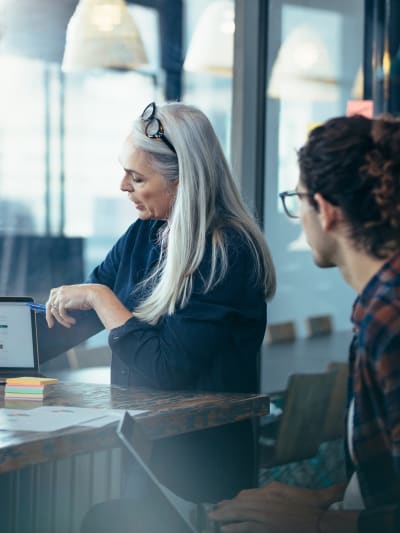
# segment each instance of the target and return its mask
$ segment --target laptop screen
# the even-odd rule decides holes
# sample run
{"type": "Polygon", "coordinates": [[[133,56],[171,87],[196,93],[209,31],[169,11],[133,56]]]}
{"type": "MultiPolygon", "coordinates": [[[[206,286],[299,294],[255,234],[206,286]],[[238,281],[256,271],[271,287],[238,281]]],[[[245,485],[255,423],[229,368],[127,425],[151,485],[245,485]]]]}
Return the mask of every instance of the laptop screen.
{"type": "Polygon", "coordinates": [[[35,319],[34,314],[26,303],[33,300],[27,297],[0,297],[0,373],[8,369],[37,369],[37,349],[35,319]]]}

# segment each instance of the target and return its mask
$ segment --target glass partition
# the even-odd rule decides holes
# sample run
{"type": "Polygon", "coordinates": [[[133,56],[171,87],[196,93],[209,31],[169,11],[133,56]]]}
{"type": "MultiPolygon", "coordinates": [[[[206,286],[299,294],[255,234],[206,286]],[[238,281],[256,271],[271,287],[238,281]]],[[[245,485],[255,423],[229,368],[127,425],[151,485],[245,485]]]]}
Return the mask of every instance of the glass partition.
{"type": "Polygon", "coordinates": [[[234,0],[187,0],[185,4],[184,49],[184,55],[183,100],[198,107],[205,112],[211,121],[228,159],[230,155],[231,127],[232,85],[234,22],[234,0]]]}
{"type": "Polygon", "coordinates": [[[283,212],[278,196],[279,191],[295,188],[298,178],[298,171],[296,151],[305,142],[308,130],[318,123],[334,116],[346,114],[346,101],[354,98],[355,82],[363,57],[363,19],[364,2],[360,0],[339,0],[327,3],[321,0],[302,1],[272,0],[270,4],[268,36],[269,60],[268,64],[267,95],[265,200],[265,231],[277,269],[278,290],[275,298],[269,307],[269,324],[294,320],[300,337],[305,334],[305,317],[328,314],[332,316],[335,329],[348,329],[351,304],[355,295],[334,268],[329,272],[319,270],[314,264],[299,223],[288,219],[283,212]]]}

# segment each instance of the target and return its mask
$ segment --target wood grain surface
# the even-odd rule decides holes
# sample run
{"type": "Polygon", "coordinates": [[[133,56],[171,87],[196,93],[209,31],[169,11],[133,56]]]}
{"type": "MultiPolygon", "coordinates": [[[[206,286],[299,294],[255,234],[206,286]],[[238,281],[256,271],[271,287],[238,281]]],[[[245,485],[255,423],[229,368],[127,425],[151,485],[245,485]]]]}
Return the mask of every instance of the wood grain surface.
{"type": "MultiPolygon", "coordinates": [[[[42,405],[56,405],[110,409],[145,409],[149,411],[136,417],[136,422],[148,439],[153,440],[188,433],[235,422],[253,417],[265,415],[268,411],[269,402],[268,397],[262,394],[229,394],[158,391],[141,388],[124,388],[116,386],[76,383],[60,383],[50,387],[42,403],[20,400],[4,401],[4,391],[0,392],[0,407],[24,409],[29,409],[42,405]]],[[[101,428],[90,428],[82,426],[76,426],[53,432],[27,432],[0,430],[0,473],[7,472],[32,464],[42,463],[86,452],[114,447],[119,444],[116,433],[117,421],[101,428]]]]}

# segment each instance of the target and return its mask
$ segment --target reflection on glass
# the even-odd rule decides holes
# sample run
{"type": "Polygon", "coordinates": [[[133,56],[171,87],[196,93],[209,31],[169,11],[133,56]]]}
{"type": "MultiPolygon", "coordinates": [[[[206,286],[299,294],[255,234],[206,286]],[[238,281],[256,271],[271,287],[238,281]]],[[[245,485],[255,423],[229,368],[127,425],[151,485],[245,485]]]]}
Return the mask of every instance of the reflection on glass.
{"type": "Polygon", "coordinates": [[[278,181],[280,190],[291,189],[296,185],[298,173],[295,149],[304,143],[310,126],[340,113],[341,106],[340,91],[345,89],[341,84],[339,73],[343,71],[343,62],[340,52],[344,18],[340,13],[323,9],[285,5],[282,12],[282,45],[275,64],[269,86],[269,91],[276,95],[280,91],[279,152],[278,181]],[[293,69],[290,73],[290,62],[293,69]]]}
{"type": "Polygon", "coordinates": [[[198,106],[210,119],[227,157],[229,160],[230,152],[231,110],[232,102],[232,76],[234,17],[234,2],[230,0],[198,0],[186,2],[185,24],[187,39],[186,47],[187,53],[184,68],[184,87],[183,98],[185,102],[198,106]]]}
{"type": "Polygon", "coordinates": [[[320,33],[307,25],[295,27],[284,40],[274,64],[270,81],[268,87],[268,96],[285,100],[307,101],[335,101],[338,96],[338,82],[334,68],[327,49],[320,33]]]}
{"type": "Polygon", "coordinates": [[[232,75],[233,63],[233,39],[235,27],[234,18],[234,2],[231,0],[218,0],[209,4],[204,10],[193,32],[187,52],[184,64],[184,69],[189,72],[200,72],[228,76],[232,75]]]}
{"type": "Polygon", "coordinates": [[[357,71],[362,62],[363,44],[363,22],[364,2],[360,0],[347,0],[346,5],[338,3],[327,3],[322,0],[300,1],[295,4],[288,0],[275,0],[269,11],[268,48],[270,55],[268,59],[266,146],[265,229],[277,270],[278,284],[277,294],[269,308],[269,320],[271,324],[294,319],[300,336],[305,335],[305,319],[316,314],[329,314],[334,318],[335,328],[340,329],[349,329],[348,310],[355,295],[334,270],[324,272],[315,266],[303,231],[298,221],[289,219],[285,214],[277,193],[296,188],[299,176],[296,152],[306,141],[309,130],[331,117],[345,114],[347,101],[352,97],[352,90],[357,71]]]}

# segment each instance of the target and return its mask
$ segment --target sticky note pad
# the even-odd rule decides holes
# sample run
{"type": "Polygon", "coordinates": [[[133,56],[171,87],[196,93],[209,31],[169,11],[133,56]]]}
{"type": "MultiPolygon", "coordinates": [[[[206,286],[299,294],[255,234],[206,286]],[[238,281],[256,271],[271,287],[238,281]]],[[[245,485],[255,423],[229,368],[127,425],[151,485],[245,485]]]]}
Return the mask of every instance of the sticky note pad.
{"type": "Polygon", "coordinates": [[[26,384],[45,385],[58,383],[58,379],[54,378],[36,377],[18,377],[16,378],[8,378],[6,382],[8,383],[6,384],[26,384]]]}
{"type": "Polygon", "coordinates": [[[346,116],[358,115],[356,114],[361,115],[372,120],[373,116],[373,100],[347,100],[346,116]]]}

